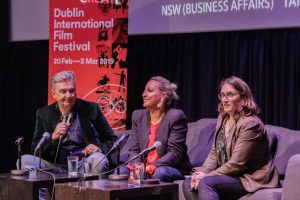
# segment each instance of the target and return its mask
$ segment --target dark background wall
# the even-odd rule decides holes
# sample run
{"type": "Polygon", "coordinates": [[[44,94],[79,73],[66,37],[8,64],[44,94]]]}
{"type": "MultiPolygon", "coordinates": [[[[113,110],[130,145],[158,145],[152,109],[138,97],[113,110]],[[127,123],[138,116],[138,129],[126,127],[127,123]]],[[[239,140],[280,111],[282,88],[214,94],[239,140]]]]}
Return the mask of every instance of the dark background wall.
{"type": "Polygon", "coordinates": [[[0,172],[7,172],[11,169],[15,169],[15,163],[17,156],[17,149],[14,141],[19,137],[24,137],[25,139],[24,151],[28,152],[30,148],[30,141],[32,137],[35,120],[35,110],[40,107],[46,105],[47,101],[48,73],[48,41],[20,42],[9,43],[9,9],[8,4],[9,0],[0,1],[0,46],[0,118],[0,163],[0,172]]]}
{"type": "Polygon", "coordinates": [[[129,38],[129,42],[128,105],[133,106],[142,105],[140,95],[148,78],[154,75],[162,75],[173,81],[177,82],[179,87],[178,91],[181,98],[177,106],[183,109],[188,117],[189,121],[194,121],[200,118],[217,116],[216,110],[218,101],[217,97],[220,81],[232,75],[239,76],[248,83],[253,92],[258,104],[262,111],[260,116],[265,123],[296,129],[300,129],[300,28],[294,29],[282,29],[228,32],[202,33],[146,36],[137,36],[129,38]]]}
{"type": "MultiPolygon", "coordinates": [[[[178,92],[181,98],[176,106],[184,110],[189,120],[193,121],[206,117],[216,117],[217,96],[219,81],[231,75],[239,76],[249,84],[253,91],[258,103],[262,109],[261,118],[266,123],[294,129],[300,129],[300,28],[295,29],[285,29],[207,33],[142,36],[129,36],[128,73],[128,128],[130,128],[130,116],[133,110],[142,107],[141,94],[148,79],[155,75],[162,75],[174,82],[178,83],[178,92]]],[[[0,103],[0,172],[7,172],[15,167],[15,163],[17,156],[17,149],[13,142],[20,136],[25,138],[24,152],[29,152],[34,126],[36,109],[47,104],[48,56],[48,41],[15,42],[9,43],[8,0],[0,1],[0,90],[1,94],[0,103]]]]}

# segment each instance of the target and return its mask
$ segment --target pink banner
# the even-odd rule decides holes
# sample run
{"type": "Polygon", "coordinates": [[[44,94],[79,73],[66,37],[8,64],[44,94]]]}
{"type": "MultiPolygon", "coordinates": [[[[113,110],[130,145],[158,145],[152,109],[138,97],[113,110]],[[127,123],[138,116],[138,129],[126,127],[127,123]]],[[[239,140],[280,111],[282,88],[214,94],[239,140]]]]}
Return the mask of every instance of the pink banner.
{"type": "MultiPolygon", "coordinates": [[[[78,97],[88,101],[96,102],[108,120],[113,129],[124,129],[125,127],[127,100],[127,55],[128,33],[128,4],[127,0],[102,1],[80,0],[50,0],[49,41],[49,80],[57,71],[68,70],[74,70],[76,78],[77,93],[78,97]]],[[[48,99],[49,104],[54,101],[49,92],[48,99]]]]}

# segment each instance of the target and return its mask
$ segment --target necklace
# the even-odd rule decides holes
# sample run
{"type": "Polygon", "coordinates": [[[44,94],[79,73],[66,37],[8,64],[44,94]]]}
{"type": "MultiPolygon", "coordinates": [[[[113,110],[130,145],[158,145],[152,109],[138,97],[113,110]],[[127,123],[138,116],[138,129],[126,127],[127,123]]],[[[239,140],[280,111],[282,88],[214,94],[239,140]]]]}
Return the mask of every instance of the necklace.
{"type": "Polygon", "coordinates": [[[153,122],[151,120],[151,125],[154,126],[160,123],[160,122],[164,116],[166,114],[163,113],[160,118],[153,122]]]}

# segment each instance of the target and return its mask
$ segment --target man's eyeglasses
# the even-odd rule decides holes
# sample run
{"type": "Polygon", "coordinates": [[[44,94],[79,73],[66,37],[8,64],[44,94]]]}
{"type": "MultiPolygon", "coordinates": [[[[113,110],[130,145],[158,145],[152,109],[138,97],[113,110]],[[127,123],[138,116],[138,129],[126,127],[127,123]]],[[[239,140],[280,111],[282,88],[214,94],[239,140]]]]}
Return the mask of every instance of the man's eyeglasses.
{"type": "Polygon", "coordinates": [[[228,100],[232,100],[232,99],[234,96],[240,94],[238,93],[232,93],[231,92],[224,94],[225,93],[218,94],[219,101],[220,100],[224,100],[224,99],[228,100]]]}

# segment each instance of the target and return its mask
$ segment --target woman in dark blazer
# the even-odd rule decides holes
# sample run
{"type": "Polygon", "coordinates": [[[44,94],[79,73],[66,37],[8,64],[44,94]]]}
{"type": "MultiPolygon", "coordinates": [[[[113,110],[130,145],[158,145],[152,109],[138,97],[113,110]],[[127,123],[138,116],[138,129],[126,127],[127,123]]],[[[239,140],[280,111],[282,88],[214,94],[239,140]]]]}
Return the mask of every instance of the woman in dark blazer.
{"type": "Polygon", "coordinates": [[[219,96],[220,102],[218,107],[219,115],[217,122],[216,133],[213,145],[203,165],[200,167],[195,168],[191,178],[186,179],[183,184],[183,189],[185,197],[189,200],[196,199],[214,200],[223,199],[228,199],[232,200],[237,199],[248,193],[254,192],[260,189],[276,187],[279,179],[278,173],[274,165],[270,152],[268,138],[263,124],[257,116],[259,110],[253,98],[252,92],[246,83],[239,78],[232,76],[221,83],[219,96]]]}
{"type": "MultiPolygon", "coordinates": [[[[145,109],[134,111],[132,115],[132,133],[129,139],[130,143],[129,154],[129,159],[135,156],[143,150],[153,145],[155,141],[160,141],[162,145],[155,150],[149,153],[146,159],[146,171],[148,176],[169,182],[176,180],[185,179],[184,174],[189,172],[191,169],[191,165],[188,158],[186,143],[185,145],[187,130],[187,122],[185,114],[181,110],[170,108],[173,100],[178,100],[179,98],[176,92],[177,86],[166,79],[159,76],[151,78],[148,82],[142,95],[143,99],[143,105],[145,109]]],[[[140,157],[134,161],[137,162],[141,161],[140,157]]]]}

